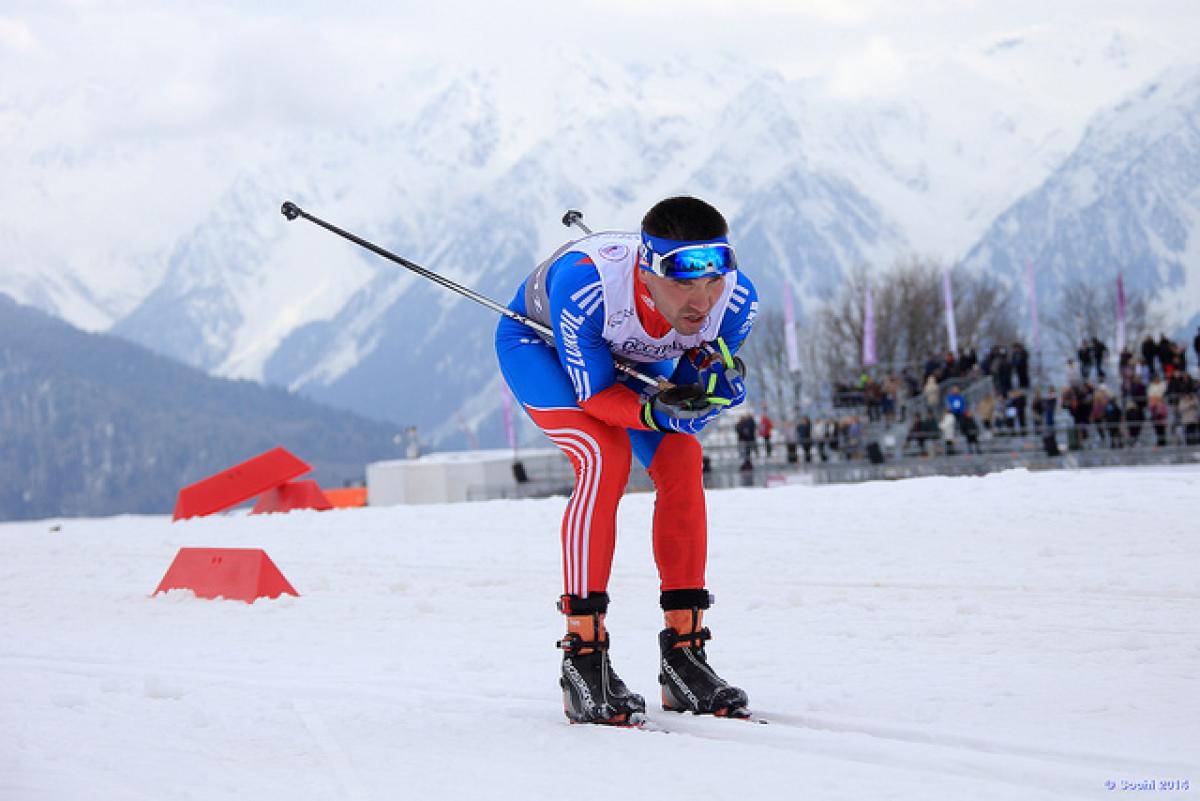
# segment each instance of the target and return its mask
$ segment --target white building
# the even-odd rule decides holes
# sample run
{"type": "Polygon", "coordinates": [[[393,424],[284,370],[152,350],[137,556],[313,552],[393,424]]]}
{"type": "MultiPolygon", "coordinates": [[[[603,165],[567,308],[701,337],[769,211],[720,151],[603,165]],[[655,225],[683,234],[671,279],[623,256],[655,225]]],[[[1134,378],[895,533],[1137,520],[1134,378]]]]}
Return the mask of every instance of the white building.
{"type": "Polygon", "coordinates": [[[369,506],[458,502],[503,497],[518,497],[569,493],[574,482],[570,462],[556,449],[523,450],[515,459],[512,450],[504,449],[433,453],[414,459],[391,460],[369,464],[366,470],[369,506]],[[520,482],[513,462],[519,462],[527,480],[520,482]]]}

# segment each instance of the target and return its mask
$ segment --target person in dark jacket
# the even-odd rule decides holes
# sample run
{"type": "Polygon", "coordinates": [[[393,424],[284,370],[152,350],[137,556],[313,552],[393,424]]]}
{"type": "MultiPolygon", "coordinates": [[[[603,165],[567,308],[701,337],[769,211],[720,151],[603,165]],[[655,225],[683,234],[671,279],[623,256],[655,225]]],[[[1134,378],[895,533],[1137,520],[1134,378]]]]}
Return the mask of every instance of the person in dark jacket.
{"type": "Polygon", "coordinates": [[[1122,434],[1123,411],[1116,396],[1109,395],[1105,400],[1104,413],[1104,420],[1106,425],[1110,448],[1120,448],[1125,447],[1122,434]]]}
{"type": "Polygon", "coordinates": [[[1077,442],[1076,448],[1080,447],[1087,440],[1088,436],[1093,400],[1092,386],[1086,382],[1082,382],[1077,386],[1069,386],[1070,398],[1064,393],[1063,405],[1069,409],[1075,424],[1074,431],[1077,442]]]}
{"type": "MultiPolygon", "coordinates": [[[[1053,386],[1048,386],[1040,399],[1040,407],[1036,413],[1040,421],[1040,427],[1045,454],[1049,457],[1055,457],[1060,455],[1057,439],[1056,424],[1056,416],[1059,399],[1053,386]]],[[[1072,392],[1069,388],[1066,392],[1072,392]]]]}
{"type": "Polygon", "coordinates": [[[998,348],[995,354],[991,365],[992,369],[993,383],[997,394],[1001,397],[1007,397],[1012,389],[1012,365],[1005,348],[998,348]]]}
{"type": "Polygon", "coordinates": [[[1012,352],[1010,356],[1011,367],[1016,377],[1017,387],[1021,389],[1026,389],[1030,388],[1029,355],[1021,342],[1015,342],[1012,347],[1012,352]]]}
{"type": "Polygon", "coordinates": [[[1138,407],[1139,413],[1137,419],[1142,420],[1146,419],[1146,409],[1148,402],[1148,392],[1147,385],[1143,380],[1141,375],[1136,372],[1131,378],[1127,389],[1126,396],[1130,400],[1138,407]]]}
{"type": "Polygon", "coordinates": [[[1084,338],[1077,352],[1080,368],[1081,375],[1084,380],[1088,380],[1091,375],[1093,360],[1093,353],[1092,342],[1088,338],[1084,338]]]}
{"type": "Polygon", "coordinates": [[[753,414],[748,413],[739,418],[735,426],[739,456],[742,460],[740,469],[746,471],[753,470],[752,458],[757,448],[757,425],[753,414]]]}
{"type": "Polygon", "coordinates": [[[1165,333],[1160,333],[1160,337],[1157,344],[1157,353],[1162,374],[1168,377],[1173,370],[1171,356],[1174,343],[1167,337],[1165,333]]]}
{"type": "Polygon", "coordinates": [[[796,426],[796,438],[798,443],[803,450],[805,463],[811,463],[812,458],[811,451],[813,440],[813,427],[811,419],[804,415],[796,426]]]}
{"type": "Polygon", "coordinates": [[[979,427],[972,413],[969,409],[964,409],[963,413],[958,419],[959,426],[967,442],[967,453],[981,454],[978,438],[979,432],[979,427]]]}
{"type": "Polygon", "coordinates": [[[926,444],[927,434],[924,414],[919,410],[915,412],[906,436],[905,445],[911,442],[917,444],[920,455],[926,456],[926,444]]]}
{"type": "Polygon", "coordinates": [[[1026,414],[1028,406],[1028,399],[1024,391],[1015,389],[1010,392],[1005,413],[1010,422],[1010,429],[1014,429],[1012,433],[1025,434],[1027,426],[1027,419],[1026,414]]]}
{"type": "Polygon", "coordinates": [[[1093,337],[1091,346],[1092,350],[1092,354],[1098,379],[1102,382],[1106,377],[1103,366],[1106,358],[1107,348],[1105,344],[1097,337],[1093,337]]]}
{"type": "Polygon", "coordinates": [[[1126,401],[1125,412],[1126,425],[1128,432],[1130,447],[1137,445],[1141,434],[1143,423],[1145,419],[1145,409],[1144,405],[1139,405],[1132,397],[1126,401]]]}
{"type": "Polygon", "coordinates": [[[1041,426],[1044,432],[1053,434],[1055,430],[1055,424],[1058,402],[1058,397],[1053,386],[1048,386],[1045,394],[1042,396],[1040,412],[1041,426]]]}
{"type": "Polygon", "coordinates": [[[1155,362],[1158,356],[1158,346],[1151,335],[1147,335],[1143,340],[1141,344],[1141,349],[1142,357],[1149,371],[1153,372],[1155,369],[1155,362]]]}

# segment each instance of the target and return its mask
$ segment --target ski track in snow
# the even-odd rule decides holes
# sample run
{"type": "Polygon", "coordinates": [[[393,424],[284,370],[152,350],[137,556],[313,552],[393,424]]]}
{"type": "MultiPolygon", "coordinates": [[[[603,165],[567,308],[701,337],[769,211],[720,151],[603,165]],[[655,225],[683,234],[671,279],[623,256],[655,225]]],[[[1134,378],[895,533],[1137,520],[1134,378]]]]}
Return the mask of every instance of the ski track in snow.
{"type": "MultiPolygon", "coordinates": [[[[1200,647],[1195,502],[1200,470],[1184,469],[1002,475],[832,487],[710,492],[713,664],[742,687],[767,725],[662,712],[655,703],[657,592],[647,534],[653,498],[635,494],[622,503],[610,622],[617,670],[651,704],[645,731],[570,725],[562,715],[557,684],[558,499],[208,519],[177,524],[156,516],[0,524],[0,800],[168,799],[598,798],[630,793],[651,798],[1055,799],[1129,795],[1104,784],[1164,779],[1200,780],[1200,647]],[[150,598],[177,547],[263,547],[303,595],[253,603],[199,600],[180,590],[150,598]]],[[[1192,791],[1144,793],[1157,799],[1193,797],[1192,791]]]]}

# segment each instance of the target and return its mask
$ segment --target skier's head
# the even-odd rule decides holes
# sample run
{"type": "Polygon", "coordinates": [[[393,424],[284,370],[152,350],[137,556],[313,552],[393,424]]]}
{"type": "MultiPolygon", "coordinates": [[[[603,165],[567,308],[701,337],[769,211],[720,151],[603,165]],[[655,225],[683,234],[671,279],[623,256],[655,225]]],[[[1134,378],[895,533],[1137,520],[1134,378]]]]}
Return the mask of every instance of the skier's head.
{"type": "Polygon", "coordinates": [[[724,217],[716,208],[697,198],[682,196],[665,199],[654,205],[643,218],[639,254],[639,267],[658,276],[679,279],[691,279],[724,274],[737,268],[736,258],[727,238],[728,226],[724,217]]]}
{"type": "Polygon", "coordinates": [[[674,197],[658,202],[643,218],[638,262],[642,279],[653,305],[673,328],[684,335],[694,335],[703,329],[711,311],[724,292],[726,274],[737,269],[736,257],[727,239],[728,225],[719,211],[704,201],[690,197],[674,197]]]}

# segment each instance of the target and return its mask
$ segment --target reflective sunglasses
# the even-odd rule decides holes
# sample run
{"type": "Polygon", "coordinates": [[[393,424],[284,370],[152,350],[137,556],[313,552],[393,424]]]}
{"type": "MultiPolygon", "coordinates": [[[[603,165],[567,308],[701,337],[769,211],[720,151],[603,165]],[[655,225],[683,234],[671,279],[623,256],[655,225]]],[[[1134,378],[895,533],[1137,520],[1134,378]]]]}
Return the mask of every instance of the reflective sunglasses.
{"type": "Polygon", "coordinates": [[[670,278],[685,279],[722,275],[737,269],[737,260],[731,245],[724,242],[716,242],[681,245],[661,254],[655,251],[650,243],[644,240],[639,248],[639,264],[657,275],[670,278]]]}

